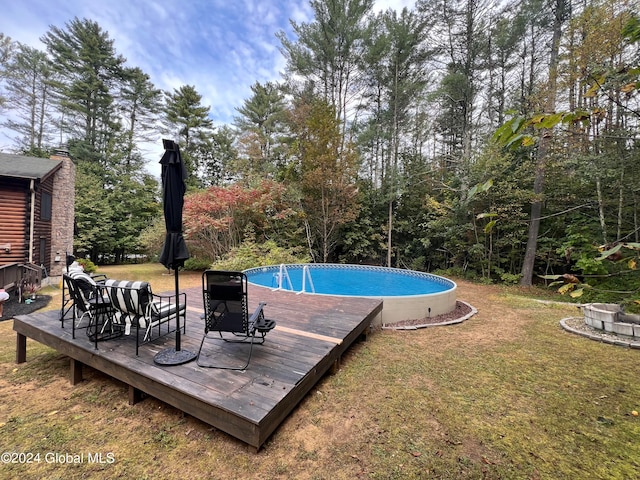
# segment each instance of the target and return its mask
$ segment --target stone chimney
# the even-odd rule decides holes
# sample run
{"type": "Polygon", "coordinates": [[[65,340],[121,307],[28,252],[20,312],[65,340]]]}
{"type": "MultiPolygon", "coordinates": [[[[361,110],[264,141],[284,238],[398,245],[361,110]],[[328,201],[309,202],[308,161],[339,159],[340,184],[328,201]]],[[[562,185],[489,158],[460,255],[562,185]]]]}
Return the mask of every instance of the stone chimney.
{"type": "Polygon", "coordinates": [[[52,201],[52,229],[51,256],[53,260],[49,274],[50,277],[60,277],[66,268],[66,253],[73,254],[73,244],[75,209],[75,184],[76,168],[70,157],[66,146],[61,146],[55,150],[50,159],[63,161],[61,168],[56,172],[53,184],[52,201]]]}

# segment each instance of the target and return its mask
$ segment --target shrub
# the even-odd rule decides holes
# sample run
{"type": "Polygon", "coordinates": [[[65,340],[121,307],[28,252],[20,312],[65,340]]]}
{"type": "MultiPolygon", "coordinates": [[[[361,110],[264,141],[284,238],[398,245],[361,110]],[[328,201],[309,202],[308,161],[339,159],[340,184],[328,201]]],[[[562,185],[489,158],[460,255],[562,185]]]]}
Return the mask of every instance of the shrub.
{"type": "Polygon", "coordinates": [[[213,268],[222,270],[241,271],[251,268],[265,265],[273,265],[297,263],[308,263],[310,260],[309,256],[302,254],[300,248],[283,248],[278,246],[274,241],[270,240],[258,245],[254,239],[249,237],[245,239],[243,243],[221,259],[213,264],[213,268]]]}
{"type": "Polygon", "coordinates": [[[84,258],[80,258],[76,259],[77,263],[81,265],[86,273],[93,273],[97,271],[97,267],[90,259],[84,258]]]}
{"type": "Polygon", "coordinates": [[[201,258],[192,257],[185,261],[184,266],[184,270],[195,271],[202,271],[206,270],[211,267],[212,263],[211,259],[201,258]]]}
{"type": "Polygon", "coordinates": [[[521,274],[503,273],[500,276],[502,282],[507,285],[514,285],[518,284],[522,275],[521,274]]]}

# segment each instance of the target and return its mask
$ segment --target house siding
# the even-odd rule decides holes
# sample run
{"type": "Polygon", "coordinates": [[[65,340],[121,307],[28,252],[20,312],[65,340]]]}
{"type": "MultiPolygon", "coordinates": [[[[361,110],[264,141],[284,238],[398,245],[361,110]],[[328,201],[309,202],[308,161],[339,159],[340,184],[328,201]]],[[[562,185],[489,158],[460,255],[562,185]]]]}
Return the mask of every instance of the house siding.
{"type": "Polygon", "coordinates": [[[15,263],[25,263],[31,260],[33,264],[45,266],[49,277],[61,276],[65,265],[66,253],[73,251],[75,184],[75,167],[66,150],[62,148],[54,153],[50,159],[40,159],[0,153],[0,266],[15,263]],[[50,204],[50,213],[43,218],[43,193],[47,193],[50,204]],[[31,178],[34,178],[35,196],[31,194],[31,178]],[[33,226],[31,222],[32,199],[33,203],[33,226]],[[11,244],[10,251],[3,248],[11,244]],[[30,239],[33,250],[29,251],[30,239]],[[32,226],[34,235],[30,236],[32,226]]]}
{"type": "Polygon", "coordinates": [[[2,224],[0,230],[0,265],[15,263],[21,263],[28,259],[28,216],[24,214],[28,209],[30,200],[29,195],[29,180],[0,178],[0,209],[2,209],[2,224]],[[5,250],[10,244],[10,252],[5,250]]]}

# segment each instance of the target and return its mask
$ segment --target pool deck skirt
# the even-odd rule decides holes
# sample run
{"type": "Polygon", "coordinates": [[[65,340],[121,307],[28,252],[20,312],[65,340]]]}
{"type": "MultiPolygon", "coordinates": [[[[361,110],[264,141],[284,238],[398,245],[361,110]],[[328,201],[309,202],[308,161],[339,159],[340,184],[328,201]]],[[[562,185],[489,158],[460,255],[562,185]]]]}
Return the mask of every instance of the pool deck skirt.
{"type": "MultiPolygon", "coordinates": [[[[129,385],[129,403],[134,404],[142,398],[142,393],[152,396],[241,440],[257,451],[284,420],[326,373],[336,369],[344,352],[358,339],[366,336],[373,321],[382,311],[382,300],[366,298],[298,295],[249,285],[249,311],[260,302],[266,302],[265,315],[277,322],[276,328],[267,335],[264,345],[254,345],[250,366],[244,371],[203,368],[192,362],[176,366],[157,366],[152,359],[159,352],[176,344],[173,334],[141,346],[139,356],[135,357],[135,339],[127,336],[98,343],[98,350],[82,330],[76,332],[76,339],[71,338],[71,320],[65,320],[65,328],[60,327],[59,310],[15,317],[13,327],[16,332],[16,363],[27,362],[27,337],[50,347],[70,357],[70,381],[75,384],[81,381],[83,366],[89,366],[129,385]]],[[[197,352],[204,330],[202,296],[199,288],[183,290],[187,293],[187,329],[181,340],[182,349],[197,352]]],[[[248,345],[227,344],[223,342],[206,342],[206,354],[229,358],[243,355],[248,345]]]]}

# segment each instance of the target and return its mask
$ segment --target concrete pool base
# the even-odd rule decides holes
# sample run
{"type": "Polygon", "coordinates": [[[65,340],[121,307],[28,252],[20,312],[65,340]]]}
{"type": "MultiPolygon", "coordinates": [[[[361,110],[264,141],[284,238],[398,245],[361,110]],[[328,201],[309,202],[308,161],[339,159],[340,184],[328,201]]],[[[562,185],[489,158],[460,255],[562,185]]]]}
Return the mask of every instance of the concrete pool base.
{"type": "Polygon", "coordinates": [[[379,316],[373,321],[373,325],[381,326],[420,319],[426,319],[430,317],[434,317],[451,312],[456,309],[456,294],[457,286],[447,291],[429,294],[409,296],[382,297],[383,303],[383,309],[379,316]]]}
{"type": "Polygon", "coordinates": [[[383,330],[414,330],[431,327],[452,325],[461,323],[470,318],[478,312],[476,308],[464,301],[457,300],[455,309],[447,314],[443,314],[433,317],[411,320],[406,320],[395,323],[381,325],[383,330]]]}

